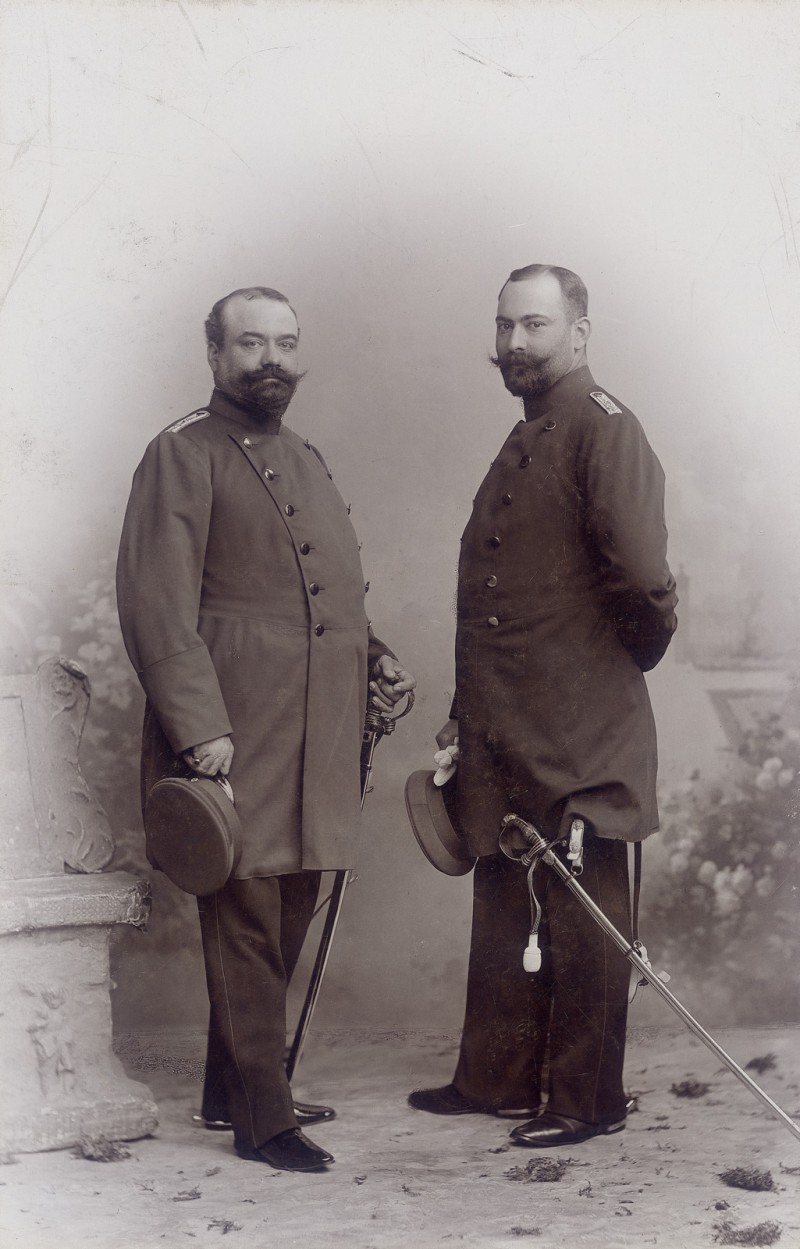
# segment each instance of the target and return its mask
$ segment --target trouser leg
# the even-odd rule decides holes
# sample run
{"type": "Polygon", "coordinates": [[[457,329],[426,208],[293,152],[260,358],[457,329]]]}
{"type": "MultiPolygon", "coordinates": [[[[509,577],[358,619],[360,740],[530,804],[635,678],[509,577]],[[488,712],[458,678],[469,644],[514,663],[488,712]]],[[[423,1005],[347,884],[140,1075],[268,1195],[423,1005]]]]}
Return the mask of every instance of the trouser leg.
{"type": "Polygon", "coordinates": [[[221,1033],[215,1010],[212,1005],[209,1016],[206,1057],[201,1113],[206,1121],[229,1121],[228,1101],[225,1084],[227,1061],[221,1033]]]}
{"type": "Polygon", "coordinates": [[[295,970],[316,905],[321,875],[320,871],[308,871],[296,874],[291,874],[278,877],[281,894],[281,951],[288,985],[295,970]]]}
{"type": "MultiPolygon", "coordinates": [[[[610,942],[580,902],[544,863],[535,872],[534,885],[545,916],[540,931],[542,966],[538,973],[526,973],[521,965],[531,920],[526,868],[500,854],[479,859],[475,869],[473,924],[464,1030],[454,1084],[465,1096],[485,1107],[536,1105],[540,1099],[542,1066],[547,1056],[549,1109],[586,1122],[613,1122],[625,1115],[625,1099],[622,1086],[629,970],[625,956],[610,942]]],[[[627,844],[593,837],[587,843],[581,884],[625,937],[630,935],[627,844]]]]}
{"type": "MultiPolygon", "coordinates": [[[[553,873],[542,867],[549,877],[546,899],[552,980],[552,1009],[549,1040],[549,1109],[587,1123],[611,1123],[624,1117],[626,1100],[622,1085],[630,967],[623,953],[608,939],[583,905],[553,873]]],[[[625,938],[630,940],[630,907],[626,843],[593,837],[587,839],[580,884],[625,938]]]]}
{"type": "Polygon", "coordinates": [[[231,1119],[237,1140],[256,1146],[295,1123],[291,1095],[284,1067],[286,1032],[286,985],[295,966],[313,910],[319,884],[319,873],[311,872],[278,877],[229,881],[219,893],[198,900],[209,996],[211,1005],[203,1112],[207,1118],[231,1119]]]}
{"type": "Polygon", "coordinates": [[[523,970],[523,955],[531,925],[530,903],[525,869],[500,853],[479,858],[474,871],[473,920],[465,1018],[459,1059],[453,1083],[471,1101],[486,1108],[536,1106],[540,1100],[541,1071],[548,1030],[550,1007],[550,974],[546,965],[536,977],[523,970]]]}

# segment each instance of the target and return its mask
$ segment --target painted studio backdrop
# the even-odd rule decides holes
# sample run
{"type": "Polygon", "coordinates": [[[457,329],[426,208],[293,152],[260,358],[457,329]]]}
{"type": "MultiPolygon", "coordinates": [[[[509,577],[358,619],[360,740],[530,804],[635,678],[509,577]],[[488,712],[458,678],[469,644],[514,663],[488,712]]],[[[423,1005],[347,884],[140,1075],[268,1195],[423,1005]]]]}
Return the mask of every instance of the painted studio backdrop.
{"type": "MultiPolygon", "coordinates": [[[[3,159],[8,205],[2,227],[3,483],[1,532],[5,671],[24,672],[55,652],[78,660],[94,691],[82,763],[110,815],[117,841],[115,864],[145,873],[136,793],[141,696],[120,644],[112,591],[113,562],[131,475],[149,438],[210,396],[202,323],[214,300],[234,288],[259,283],[285,290],[299,313],[304,378],[286,422],[321,447],[361,537],[374,627],[419,678],[417,709],[379,749],[357,882],[349,895],[318,1017],[320,1026],[441,1029],[461,1022],[471,882],[440,877],[421,857],[406,822],[401,791],[408,772],[428,764],[452,694],[455,574],[460,534],[487,464],[520,414],[490,364],[496,295],[510,268],[541,260],[580,272],[590,291],[590,362],[597,381],[637,412],[667,473],[671,564],[679,574],[681,630],[665,662],[649,679],[661,741],[663,833],[647,845],[646,935],[651,952],[706,1020],[796,1019],[797,771],[800,760],[800,704],[795,693],[800,617],[800,385],[800,208],[798,4],[794,0],[481,2],[80,2],[7,2],[3,7],[3,159]],[[755,988],[766,948],[771,978],[755,988]]],[[[204,1026],[204,982],[191,903],[158,879],[150,933],[127,932],[115,949],[119,1029],[204,1026]]]]}

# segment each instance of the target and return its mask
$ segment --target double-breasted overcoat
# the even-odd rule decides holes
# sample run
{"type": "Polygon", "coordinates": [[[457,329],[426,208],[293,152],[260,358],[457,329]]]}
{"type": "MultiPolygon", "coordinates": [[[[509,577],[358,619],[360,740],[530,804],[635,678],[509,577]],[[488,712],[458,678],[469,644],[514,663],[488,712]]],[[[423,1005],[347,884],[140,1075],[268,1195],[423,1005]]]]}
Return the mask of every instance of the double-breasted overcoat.
{"type": "Polygon", "coordinates": [[[118,566],[118,602],[124,641],[147,697],[143,746],[143,791],[162,775],[183,771],[182,750],[229,733],[235,748],[230,777],[243,830],[242,853],[234,874],[243,878],[350,866],[354,859],[360,816],[359,755],[367,693],[368,663],[388,649],[370,636],[364,603],[365,587],[357,540],[345,505],[316,449],[277,420],[255,421],[246,409],[215,390],[209,405],[172,424],[151,442],[135,474],[124,524],[118,566]]]}
{"type": "Polygon", "coordinates": [[[500,820],[511,809],[551,836],[566,832],[572,819],[581,816],[600,837],[639,841],[657,828],[655,729],[643,673],[662,659],[675,626],[675,584],[667,564],[663,472],[634,414],[598,388],[585,365],[566,375],[543,395],[527,402],[526,415],[511,432],[480,487],[462,540],[458,587],[455,714],[458,718],[461,755],[457,776],[458,817],[474,854],[496,853],[500,820]]]}

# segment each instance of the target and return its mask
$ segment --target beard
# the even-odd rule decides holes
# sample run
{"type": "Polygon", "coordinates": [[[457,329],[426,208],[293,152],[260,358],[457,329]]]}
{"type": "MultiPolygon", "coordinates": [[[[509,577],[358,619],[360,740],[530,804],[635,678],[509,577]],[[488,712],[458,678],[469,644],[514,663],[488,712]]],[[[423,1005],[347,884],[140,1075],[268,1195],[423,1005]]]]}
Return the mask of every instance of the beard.
{"type": "Polygon", "coordinates": [[[502,357],[490,356],[490,362],[500,370],[507,390],[516,397],[529,398],[543,394],[549,390],[568,370],[559,354],[554,355],[544,360],[535,361],[525,353],[517,351],[508,351],[502,357]]]}
{"type": "Polygon", "coordinates": [[[254,416],[268,418],[281,417],[288,407],[299,383],[305,374],[294,374],[285,370],[279,365],[268,365],[254,373],[241,373],[235,378],[225,379],[219,387],[232,398],[250,408],[254,416]]]}

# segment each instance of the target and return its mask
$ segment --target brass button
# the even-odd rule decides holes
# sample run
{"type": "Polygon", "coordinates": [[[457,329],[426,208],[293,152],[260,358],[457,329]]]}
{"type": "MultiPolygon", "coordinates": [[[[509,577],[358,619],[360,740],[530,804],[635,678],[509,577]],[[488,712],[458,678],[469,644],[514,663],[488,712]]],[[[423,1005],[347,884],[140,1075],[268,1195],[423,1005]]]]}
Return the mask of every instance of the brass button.
{"type": "Polygon", "coordinates": [[[521,458],[519,462],[519,468],[525,468],[529,466],[531,462],[531,456],[526,453],[521,458]]]}
{"type": "Polygon", "coordinates": [[[314,596],[319,593],[320,588],[319,583],[313,582],[309,584],[309,590],[310,594],[314,596]]]}
{"type": "Polygon", "coordinates": [[[264,475],[267,480],[272,481],[275,476],[274,470],[268,468],[264,470],[264,475]]]}
{"type": "Polygon", "coordinates": [[[548,420],[544,426],[544,431],[553,431],[556,427],[556,422],[552,420],[548,420]]]}
{"type": "Polygon", "coordinates": [[[364,590],[365,594],[369,591],[370,587],[370,582],[366,581],[364,585],[364,590]]]}
{"type": "Polygon", "coordinates": [[[506,492],[502,496],[502,503],[507,506],[512,504],[512,497],[510,493],[506,492]]]}
{"type": "Polygon", "coordinates": [[[284,510],[286,515],[290,517],[293,516],[295,509],[291,504],[286,504],[284,510]]]}
{"type": "Polygon", "coordinates": [[[248,448],[252,446],[251,440],[247,437],[246,436],[243,440],[243,445],[248,448]]]}
{"type": "Polygon", "coordinates": [[[499,619],[494,616],[490,616],[487,621],[488,626],[493,628],[499,626],[499,619]]]}
{"type": "Polygon", "coordinates": [[[493,535],[489,540],[490,545],[496,548],[501,545],[501,538],[497,535],[493,535]]]}
{"type": "Polygon", "coordinates": [[[309,555],[311,548],[308,542],[302,542],[299,548],[301,555],[309,555]]]}
{"type": "Polygon", "coordinates": [[[317,637],[322,636],[325,630],[323,624],[319,624],[315,626],[314,631],[317,637]]]}
{"type": "Polygon", "coordinates": [[[495,575],[490,575],[486,580],[485,584],[489,588],[494,588],[497,586],[498,580],[495,575]]]}

